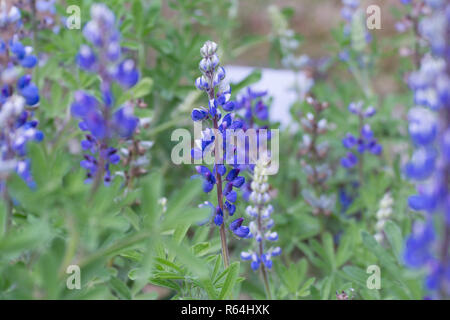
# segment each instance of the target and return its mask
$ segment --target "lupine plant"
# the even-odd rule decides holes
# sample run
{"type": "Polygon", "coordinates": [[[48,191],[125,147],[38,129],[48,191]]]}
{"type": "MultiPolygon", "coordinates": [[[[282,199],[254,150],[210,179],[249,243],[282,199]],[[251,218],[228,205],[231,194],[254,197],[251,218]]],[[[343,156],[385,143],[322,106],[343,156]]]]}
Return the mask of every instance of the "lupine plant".
{"type": "Polygon", "coordinates": [[[448,36],[450,32],[450,4],[446,1],[425,1],[433,13],[419,22],[419,29],[422,36],[428,40],[431,52],[422,58],[419,70],[413,72],[409,78],[409,84],[414,93],[414,101],[417,106],[409,112],[409,132],[415,149],[410,162],[405,167],[405,173],[412,179],[417,182],[417,194],[409,197],[408,204],[412,209],[425,212],[425,219],[414,224],[413,231],[406,243],[404,258],[407,265],[416,268],[425,268],[427,273],[426,280],[426,287],[429,293],[429,298],[444,298],[450,296],[450,280],[449,273],[450,263],[449,248],[450,244],[449,197],[448,185],[450,169],[450,100],[448,95],[450,87],[450,44],[448,36]]]}
{"type": "Polygon", "coordinates": [[[313,112],[309,112],[300,120],[304,131],[303,140],[300,147],[300,155],[303,157],[302,162],[303,169],[307,177],[307,180],[311,188],[303,188],[302,193],[305,200],[313,209],[313,214],[329,216],[333,212],[335,204],[335,195],[327,195],[327,181],[330,177],[332,172],[326,160],[329,149],[329,145],[327,141],[321,140],[321,136],[328,130],[328,124],[327,119],[322,118],[323,111],[329,107],[329,104],[325,102],[320,102],[310,96],[307,99],[307,103],[311,105],[313,112]]]}
{"type": "Polygon", "coordinates": [[[339,54],[339,59],[347,64],[349,72],[352,74],[367,97],[372,96],[373,92],[369,79],[369,72],[370,68],[373,64],[372,57],[368,52],[367,46],[372,42],[372,35],[367,29],[363,10],[360,6],[360,0],[342,0],[341,16],[344,21],[343,34],[345,41],[345,46],[339,54]]]}
{"type": "MultiPolygon", "coordinates": [[[[257,91],[250,88],[252,87],[246,87],[236,101],[235,107],[235,111],[243,117],[243,124],[242,129],[245,133],[249,129],[254,129],[256,134],[257,144],[262,135],[260,129],[268,130],[269,116],[269,108],[267,100],[267,91],[257,91]]],[[[242,195],[244,200],[248,201],[251,191],[252,193],[251,186],[252,181],[251,178],[247,178],[242,188],[242,195]]],[[[240,170],[253,170],[254,164],[249,163],[249,158],[247,155],[246,159],[246,163],[239,166],[240,170]]],[[[267,139],[270,140],[270,131],[268,131],[267,139]]],[[[250,150],[246,150],[247,153],[250,150]]]]}
{"type": "Polygon", "coordinates": [[[390,218],[392,214],[392,210],[393,200],[391,195],[388,191],[383,197],[380,201],[379,206],[379,208],[376,214],[377,222],[375,226],[376,233],[375,233],[374,237],[377,241],[377,242],[381,243],[383,242],[385,238],[385,234],[383,232],[386,223],[390,218]]]}
{"type": "Polygon", "coordinates": [[[33,118],[34,111],[38,106],[40,98],[38,89],[32,81],[30,70],[36,66],[38,62],[37,57],[32,53],[33,48],[22,43],[20,38],[20,31],[22,26],[21,13],[17,7],[2,1],[0,9],[0,51],[1,81],[0,114],[0,187],[3,201],[8,205],[8,217],[4,227],[8,227],[11,222],[12,200],[7,187],[8,176],[13,172],[17,173],[26,183],[31,188],[36,187],[31,171],[31,160],[27,155],[27,145],[32,141],[42,141],[45,135],[37,128],[39,122],[33,118]]]}
{"type": "Polygon", "coordinates": [[[271,197],[269,193],[269,188],[267,170],[268,160],[261,158],[258,159],[253,171],[253,178],[251,184],[251,192],[249,196],[250,205],[246,209],[246,213],[252,221],[249,223],[250,232],[247,238],[251,238],[254,242],[253,249],[241,252],[241,259],[251,261],[251,268],[256,271],[260,268],[264,283],[266,294],[269,299],[272,297],[269,282],[268,270],[272,269],[272,258],[281,255],[281,247],[271,246],[271,243],[278,240],[278,233],[270,230],[274,227],[274,221],[271,217],[274,210],[270,202],[271,197]]]}
{"type": "Polygon", "coordinates": [[[310,68],[313,62],[309,56],[305,54],[299,55],[297,53],[301,43],[300,36],[288,27],[288,21],[279,8],[275,5],[271,5],[268,9],[269,18],[270,18],[272,26],[272,33],[269,40],[271,41],[278,50],[282,66],[295,72],[295,79],[291,89],[296,93],[297,99],[296,103],[300,103],[305,99],[306,95],[313,85],[314,81],[312,78],[310,68]]]}
{"type": "Polygon", "coordinates": [[[347,169],[350,169],[356,166],[358,167],[359,181],[361,185],[364,181],[364,154],[367,153],[379,156],[382,152],[382,147],[374,136],[374,134],[369,123],[365,123],[365,119],[370,118],[377,112],[374,107],[370,106],[364,109],[361,100],[360,102],[353,102],[349,104],[348,111],[358,117],[359,128],[359,135],[356,136],[348,132],[342,141],[343,146],[350,151],[347,152],[346,156],[341,159],[341,166],[347,169]]]}
{"type": "MultiPolygon", "coordinates": [[[[235,119],[232,112],[235,107],[235,102],[230,100],[231,94],[231,87],[223,83],[225,76],[225,69],[219,65],[219,59],[217,55],[218,44],[208,40],[200,50],[202,57],[199,66],[202,76],[198,77],[195,82],[196,88],[203,91],[207,94],[209,108],[197,108],[193,110],[191,116],[193,121],[200,121],[208,123],[213,127],[206,127],[201,133],[202,137],[196,140],[196,146],[192,151],[193,159],[205,159],[205,155],[209,152],[214,153],[214,164],[212,170],[206,166],[197,166],[196,170],[204,178],[203,191],[209,194],[216,186],[217,198],[217,204],[214,215],[214,224],[220,228],[220,234],[224,267],[229,267],[229,258],[226,231],[227,216],[233,216],[236,210],[237,193],[233,188],[240,189],[245,182],[245,178],[239,175],[240,171],[235,160],[237,152],[246,152],[232,147],[228,148],[227,130],[241,129],[243,125],[242,121],[235,119]],[[235,166],[228,169],[225,164],[230,162],[235,166]],[[222,110],[229,113],[222,116],[222,110]]],[[[250,228],[242,225],[244,218],[239,218],[229,223],[229,228],[237,237],[247,237],[250,228]]]]}
{"type": "Polygon", "coordinates": [[[83,34],[89,44],[82,45],[77,56],[77,64],[85,71],[97,73],[101,80],[100,87],[101,97],[100,101],[94,96],[84,91],[77,91],[74,96],[75,100],[71,107],[72,115],[80,119],[79,128],[86,133],[81,145],[86,152],[80,165],[87,170],[85,183],[94,182],[94,191],[98,186],[101,179],[107,186],[113,178],[111,171],[111,166],[120,163],[120,156],[117,149],[111,145],[111,140],[117,137],[125,139],[132,136],[139,122],[138,118],[133,115],[133,105],[127,104],[115,109],[116,102],[113,91],[113,86],[116,82],[125,90],[133,87],[139,81],[139,74],[134,61],[123,56],[120,44],[120,34],[116,27],[117,22],[113,12],[104,5],[96,4],[91,7],[91,19],[83,29],[83,34]]]}

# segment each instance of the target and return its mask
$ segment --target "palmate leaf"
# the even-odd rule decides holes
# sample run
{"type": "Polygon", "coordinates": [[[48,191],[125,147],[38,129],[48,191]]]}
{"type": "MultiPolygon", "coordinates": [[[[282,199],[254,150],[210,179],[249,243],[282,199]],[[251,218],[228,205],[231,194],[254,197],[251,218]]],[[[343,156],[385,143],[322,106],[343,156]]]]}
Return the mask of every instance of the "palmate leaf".
{"type": "Polygon", "coordinates": [[[364,246],[374,254],[378,259],[382,266],[384,266],[388,272],[390,272],[394,277],[400,275],[400,270],[396,263],[395,259],[373,238],[373,236],[364,231],[362,233],[362,238],[364,246]]]}
{"type": "Polygon", "coordinates": [[[131,293],[129,289],[125,283],[124,283],[119,279],[115,277],[114,277],[110,279],[109,283],[114,292],[117,294],[120,299],[130,300],[132,297],[131,293]]]}
{"type": "Polygon", "coordinates": [[[399,263],[403,262],[402,261],[403,238],[400,228],[393,222],[389,220],[385,224],[384,228],[385,234],[388,240],[399,263]]]}

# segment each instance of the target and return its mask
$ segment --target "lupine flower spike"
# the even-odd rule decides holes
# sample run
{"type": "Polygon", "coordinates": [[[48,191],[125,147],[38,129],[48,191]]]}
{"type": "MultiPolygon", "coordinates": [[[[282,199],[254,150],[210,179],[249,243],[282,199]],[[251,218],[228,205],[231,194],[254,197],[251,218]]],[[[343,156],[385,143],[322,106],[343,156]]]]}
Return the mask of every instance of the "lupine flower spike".
{"type": "Polygon", "coordinates": [[[84,159],[80,164],[86,171],[86,183],[95,182],[93,188],[96,190],[102,178],[105,185],[109,185],[113,178],[111,167],[118,164],[121,159],[117,149],[111,145],[113,138],[129,139],[133,134],[139,122],[138,118],[133,115],[133,105],[128,103],[115,109],[115,98],[112,92],[113,83],[118,83],[125,91],[131,88],[139,81],[139,74],[133,60],[122,57],[122,52],[120,44],[120,34],[117,28],[114,14],[104,4],[94,4],[91,8],[91,19],[84,27],[83,34],[90,45],[82,45],[76,58],[80,68],[86,71],[98,74],[101,80],[100,89],[102,97],[101,101],[92,95],[84,91],[76,91],[71,108],[71,112],[74,117],[80,119],[79,128],[86,133],[85,138],[80,145],[85,152],[84,159]]]}
{"type": "Polygon", "coordinates": [[[306,100],[313,108],[313,113],[308,113],[301,120],[302,127],[305,132],[300,148],[300,154],[303,158],[301,163],[307,176],[308,184],[313,188],[303,188],[302,194],[307,203],[312,207],[314,215],[323,215],[327,216],[331,214],[335,205],[335,195],[326,195],[327,186],[326,183],[332,173],[330,168],[325,161],[329,150],[329,146],[327,141],[320,141],[322,135],[327,132],[328,128],[327,120],[323,117],[322,112],[329,107],[328,103],[322,103],[310,96],[306,100]]]}
{"type": "Polygon", "coordinates": [[[283,67],[293,70],[295,73],[295,79],[292,88],[296,95],[296,99],[298,102],[302,102],[314,84],[312,72],[315,63],[307,54],[298,55],[296,54],[300,46],[299,36],[295,32],[294,30],[288,28],[288,21],[279,8],[275,5],[270,5],[268,8],[269,17],[272,25],[272,32],[269,39],[273,42],[278,42],[279,44],[281,59],[281,63],[283,67]]]}
{"type": "MultiPolygon", "coordinates": [[[[16,6],[0,1],[0,82],[1,86],[0,101],[0,189],[10,214],[12,203],[7,190],[7,179],[13,171],[20,176],[31,189],[36,186],[31,173],[31,161],[27,156],[27,144],[31,141],[41,141],[44,137],[43,133],[37,129],[38,121],[33,119],[33,110],[37,108],[40,98],[38,88],[31,80],[30,70],[37,65],[37,58],[33,53],[33,48],[23,45],[19,38],[22,25],[20,10],[16,6]]],[[[10,222],[11,214],[8,215],[6,227],[10,222]]]]}
{"type": "Polygon", "coordinates": [[[377,222],[375,226],[376,232],[374,236],[374,237],[377,241],[377,242],[381,243],[385,240],[385,235],[383,231],[386,223],[388,221],[392,214],[392,210],[393,200],[391,195],[389,192],[384,195],[379,204],[379,208],[376,214],[377,222]]]}
{"type": "Polygon", "coordinates": [[[251,186],[252,191],[249,198],[250,204],[245,211],[252,221],[250,223],[250,233],[248,237],[254,240],[253,249],[241,252],[241,259],[251,261],[251,269],[256,270],[261,269],[262,275],[268,298],[271,299],[271,294],[268,279],[267,270],[272,269],[272,258],[281,255],[281,247],[270,245],[278,240],[278,233],[273,231],[274,221],[271,217],[273,212],[273,208],[270,202],[269,188],[267,171],[268,161],[259,158],[254,168],[253,179],[251,186]]]}
{"type": "MultiPolygon", "coordinates": [[[[243,127],[243,122],[236,119],[232,112],[235,108],[235,101],[230,101],[231,91],[230,86],[223,83],[225,76],[225,69],[219,65],[219,59],[217,55],[218,44],[208,40],[200,50],[202,58],[199,65],[202,76],[196,79],[195,84],[198,89],[206,92],[209,103],[209,108],[200,107],[193,110],[191,114],[192,121],[207,125],[200,138],[196,140],[196,146],[192,151],[192,158],[197,159],[203,159],[208,154],[214,154],[214,164],[212,169],[202,165],[196,167],[197,172],[203,179],[203,192],[210,193],[216,186],[218,205],[207,204],[213,207],[213,221],[220,229],[220,233],[224,266],[228,268],[229,260],[226,232],[227,216],[233,216],[236,210],[237,192],[233,189],[240,189],[245,182],[245,178],[239,175],[240,171],[239,167],[235,160],[238,152],[235,147],[227,145],[228,141],[226,136],[229,129],[239,129],[243,127]],[[227,168],[226,164],[232,162],[232,168],[227,168]],[[222,110],[228,113],[222,117],[222,110]]],[[[249,232],[249,228],[243,225],[243,218],[238,218],[229,224],[229,229],[236,237],[246,237],[249,232]]]]}
{"type": "MultiPolygon", "coordinates": [[[[269,130],[269,107],[266,101],[267,91],[257,91],[250,88],[252,87],[247,87],[239,96],[235,105],[235,111],[240,113],[243,117],[244,122],[242,128],[244,132],[250,129],[254,129],[256,134],[257,143],[259,143],[260,139],[265,139],[270,140],[270,131],[267,131],[267,137],[262,137],[262,130],[269,130]]],[[[242,188],[242,197],[248,202],[251,191],[251,179],[247,179],[242,188]]],[[[240,164],[239,167],[242,170],[247,170],[251,172],[255,165],[251,163],[248,156],[245,164],[240,164]]],[[[250,153],[246,150],[246,155],[250,153]]]]}
{"type": "Polygon", "coordinates": [[[430,293],[429,298],[440,299],[450,298],[450,194],[449,189],[450,165],[450,40],[450,5],[449,1],[429,0],[424,2],[430,8],[431,14],[420,22],[419,29],[422,36],[430,43],[431,53],[424,56],[421,61],[420,69],[412,73],[409,78],[409,84],[414,93],[416,107],[412,108],[409,114],[409,132],[415,148],[411,159],[405,168],[405,173],[417,183],[417,194],[409,197],[408,202],[410,209],[425,212],[425,221],[416,221],[413,227],[413,231],[407,240],[404,255],[404,261],[409,267],[425,269],[427,274],[425,284],[426,288],[430,293]]]}
{"type": "Polygon", "coordinates": [[[346,155],[346,156],[341,159],[341,166],[347,169],[350,169],[358,165],[359,173],[359,184],[361,185],[364,180],[364,154],[367,153],[379,156],[382,152],[382,147],[374,136],[374,134],[369,124],[365,122],[365,119],[371,118],[376,112],[375,108],[371,106],[364,109],[363,104],[360,100],[360,102],[353,102],[349,104],[348,109],[350,112],[358,116],[359,122],[359,133],[358,137],[348,132],[341,142],[345,148],[349,150],[346,155]]]}

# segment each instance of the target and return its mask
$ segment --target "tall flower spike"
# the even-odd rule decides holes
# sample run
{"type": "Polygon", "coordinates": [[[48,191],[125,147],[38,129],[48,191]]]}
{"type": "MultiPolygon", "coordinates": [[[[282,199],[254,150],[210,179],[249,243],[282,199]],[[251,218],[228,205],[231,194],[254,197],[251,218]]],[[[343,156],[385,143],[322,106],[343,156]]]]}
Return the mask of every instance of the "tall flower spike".
{"type": "Polygon", "coordinates": [[[252,191],[249,198],[251,205],[247,206],[246,213],[252,221],[250,223],[250,233],[247,238],[253,238],[253,249],[248,250],[241,253],[241,259],[251,261],[251,269],[256,270],[261,269],[262,274],[267,296],[270,300],[271,295],[267,273],[272,267],[272,258],[281,254],[281,247],[270,245],[278,240],[278,233],[271,230],[274,226],[274,222],[271,216],[273,208],[270,202],[269,188],[267,171],[268,161],[259,158],[254,168],[253,179],[251,186],[252,191]]]}
{"type": "Polygon", "coordinates": [[[430,298],[441,299],[450,298],[450,195],[448,182],[450,175],[450,100],[448,92],[450,91],[450,28],[450,3],[446,1],[429,0],[424,2],[429,7],[431,14],[420,22],[419,28],[421,36],[429,42],[431,49],[431,53],[424,56],[421,61],[419,70],[412,72],[409,78],[409,84],[414,93],[415,102],[418,106],[412,109],[409,114],[409,130],[415,149],[411,161],[405,166],[405,174],[417,183],[417,194],[409,197],[408,202],[410,208],[417,211],[423,211],[425,217],[423,221],[416,221],[413,226],[412,234],[407,238],[404,254],[404,260],[407,265],[413,268],[421,268],[426,270],[425,286],[429,293],[430,298]]]}
{"type": "Polygon", "coordinates": [[[322,112],[328,108],[328,103],[322,103],[310,96],[306,100],[312,107],[314,113],[308,113],[300,120],[304,131],[303,140],[301,144],[299,153],[303,158],[301,162],[309,184],[313,188],[303,188],[302,193],[305,200],[313,209],[314,215],[323,215],[327,216],[331,214],[335,206],[335,195],[326,195],[327,186],[326,183],[332,172],[326,161],[329,149],[327,141],[319,141],[324,133],[325,134],[328,128],[327,120],[323,118],[322,112]]]}
{"type": "Polygon", "coordinates": [[[116,26],[116,20],[112,11],[104,4],[92,4],[91,9],[91,20],[84,26],[83,35],[90,45],[82,45],[76,58],[79,67],[85,71],[98,74],[101,80],[100,89],[102,96],[101,101],[84,91],[76,91],[71,108],[71,112],[73,116],[80,119],[79,126],[81,130],[86,132],[85,139],[81,143],[82,148],[85,152],[84,160],[79,163],[87,172],[85,183],[95,181],[94,188],[98,186],[100,180],[103,179],[105,185],[109,185],[113,178],[111,171],[112,166],[118,164],[121,159],[117,149],[111,146],[113,138],[130,139],[135,131],[140,121],[133,114],[133,104],[127,103],[116,108],[112,88],[114,82],[126,89],[133,87],[139,81],[139,74],[133,60],[126,58],[122,58],[122,52],[120,44],[120,34],[116,26]]]}
{"type": "MultiPolygon", "coordinates": [[[[242,128],[244,132],[251,129],[255,130],[256,137],[256,141],[258,145],[263,139],[267,141],[271,139],[269,127],[270,122],[269,119],[269,107],[266,101],[267,91],[257,91],[250,88],[252,87],[247,87],[240,94],[235,104],[235,110],[243,116],[243,124],[242,128]]],[[[240,164],[239,167],[242,170],[247,170],[252,172],[254,165],[250,158],[250,146],[246,143],[245,164],[240,164]]],[[[251,191],[251,179],[247,179],[243,187],[243,197],[248,202],[251,191]]]]}
{"type": "Polygon", "coordinates": [[[272,25],[272,31],[270,35],[270,40],[277,43],[280,49],[281,63],[283,67],[291,69],[295,72],[295,80],[292,86],[292,91],[295,91],[297,102],[302,102],[314,84],[311,66],[316,63],[309,56],[304,54],[299,56],[296,54],[300,46],[299,36],[293,30],[288,28],[288,21],[279,8],[275,5],[270,5],[268,8],[269,17],[272,25]]]}
{"type": "Polygon", "coordinates": [[[29,70],[37,65],[37,57],[32,53],[33,49],[23,45],[19,38],[22,30],[21,11],[9,2],[1,1],[0,6],[0,132],[0,191],[8,213],[5,226],[8,228],[11,222],[11,214],[13,202],[8,192],[7,183],[10,175],[15,172],[32,189],[36,185],[31,173],[31,160],[27,155],[27,146],[30,141],[40,142],[44,137],[43,133],[38,129],[38,121],[33,118],[34,111],[38,106],[40,98],[38,87],[33,83],[29,70]]]}
{"type": "Polygon", "coordinates": [[[363,161],[365,152],[378,156],[382,153],[382,147],[374,136],[374,134],[369,124],[365,122],[365,119],[370,118],[377,112],[374,107],[370,106],[364,109],[363,104],[360,100],[360,102],[353,102],[348,105],[348,111],[358,116],[359,122],[359,135],[356,136],[351,133],[347,133],[345,137],[343,138],[342,143],[345,148],[349,150],[346,156],[341,159],[341,166],[349,170],[357,165],[359,166],[359,183],[363,183],[363,161]]]}
{"type": "MultiPolygon", "coordinates": [[[[208,107],[202,107],[194,109],[191,114],[191,119],[202,124],[206,124],[206,128],[202,130],[201,136],[196,141],[191,154],[194,159],[202,159],[208,154],[214,154],[214,164],[212,168],[202,165],[196,167],[197,172],[203,179],[203,191],[208,193],[216,189],[218,203],[213,212],[212,222],[219,227],[220,231],[223,261],[226,268],[229,264],[229,258],[226,232],[227,216],[233,216],[236,210],[237,192],[233,189],[240,189],[245,182],[245,178],[239,175],[240,171],[238,164],[234,161],[238,151],[235,146],[228,145],[227,131],[231,129],[239,129],[243,127],[242,121],[236,119],[232,112],[235,108],[235,102],[231,101],[231,87],[223,83],[225,76],[225,69],[221,66],[217,53],[218,45],[211,41],[207,41],[200,50],[202,58],[198,66],[202,75],[196,79],[195,86],[207,94],[208,102],[208,107]],[[229,112],[222,117],[222,111],[229,112]],[[231,161],[232,165],[227,166],[231,161]],[[220,140],[224,143],[219,144],[220,140]]],[[[246,237],[249,232],[249,228],[242,225],[244,219],[238,218],[229,224],[229,229],[236,237],[246,237]]]]}

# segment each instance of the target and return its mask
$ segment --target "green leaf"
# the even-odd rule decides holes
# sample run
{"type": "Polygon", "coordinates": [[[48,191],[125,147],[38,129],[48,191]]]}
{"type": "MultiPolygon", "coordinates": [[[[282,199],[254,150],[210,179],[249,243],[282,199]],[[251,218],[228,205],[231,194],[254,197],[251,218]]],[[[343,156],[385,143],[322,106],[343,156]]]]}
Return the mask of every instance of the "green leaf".
{"type": "Polygon", "coordinates": [[[240,263],[238,262],[233,262],[227,269],[227,276],[222,287],[222,289],[219,295],[219,299],[223,300],[224,299],[230,296],[233,289],[236,283],[239,273],[240,267],[240,263]]]}
{"type": "Polygon", "coordinates": [[[111,278],[109,283],[114,292],[120,297],[118,298],[129,300],[132,298],[131,293],[129,289],[122,281],[115,277],[111,278]]]}
{"type": "Polygon", "coordinates": [[[310,294],[310,290],[311,284],[312,286],[315,281],[315,278],[314,277],[310,278],[301,286],[302,287],[298,290],[297,294],[298,296],[303,297],[307,296],[310,294]]]}
{"type": "Polygon", "coordinates": [[[210,249],[211,246],[209,242],[200,242],[202,243],[198,243],[193,246],[193,250],[195,255],[199,256],[203,256],[203,255],[207,254],[210,249]]]}
{"type": "Polygon", "coordinates": [[[245,78],[239,82],[235,84],[232,85],[233,90],[234,92],[238,92],[242,89],[254,83],[258,82],[261,78],[262,75],[261,70],[257,70],[259,69],[255,70],[251,73],[245,78]]]}
{"type": "Polygon", "coordinates": [[[366,287],[366,282],[369,275],[362,269],[358,267],[352,266],[344,266],[342,270],[342,276],[347,279],[355,282],[361,286],[362,287],[366,287]]]}
{"type": "Polygon", "coordinates": [[[382,265],[394,276],[398,277],[400,273],[399,269],[396,265],[394,258],[373,238],[373,236],[369,234],[365,231],[363,231],[362,234],[363,243],[368,250],[376,255],[382,265]]]}
{"type": "Polygon", "coordinates": [[[51,236],[51,232],[50,228],[46,222],[41,220],[42,221],[36,221],[35,223],[27,225],[20,229],[14,229],[9,232],[6,237],[0,238],[0,251],[1,253],[0,260],[3,258],[12,258],[24,253],[25,251],[34,249],[40,246],[44,245],[50,240],[51,236]]]}
{"type": "Polygon", "coordinates": [[[205,290],[208,295],[209,299],[214,300],[218,299],[217,298],[217,295],[216,290],[210,279],[206,279],[201,282],[202,287],[205,289],[205,290]]]}
{"type": "Polygon", "coordinates": [[[399,262],[401,262],[401,258],[403,246],[403,239],[400,228],[393,222],[389,220],[389,221],[386,222],[384,229],[385,234],[397,258],[399,262]]]}
{"type": "Polygon", "coordinates": [[[140,0],[135,0],[132,7],[133,18],[134,20],[133,24],[136,28],[137,35],[140,36],[142,33],[143,28],[144,24],[143,22],[144,16],[144,9],[142,5],[142,1],[140,0]]]}
{"type": "Polygon", "coordinates": [[[208,268],[203,259],[197,257],[193,254],[189,248],[181,244],[169,240],[165,242],[165,244],[168,250],[175,254],[176,260],[183,264],[186,268],[188,270],[193,274],[199,278],[204,279],[208,277],[208,268]]]}
{"type": "Polygon", "coordinates": [[[142,98],[150,93],[152,89],[153,85],[153,81],[151,78],[147,77],[139,81],[135,86],[124,93],[118,100],[117,105],[121,105],[127,101],[131,100],[136,99],[142,98]]]}
{"type": "Polygon", "coordinates": [[[141,213],[144,218],[144,224],[146,228],[155,229],[157,221],[162,211],[162,207],[158,204],[158,200],[161,198],[162,180],[162,175],[158,172],[154,172],[141,183],[143,183],[141,195],[142,202],[141,207],[141,213]]]}
{"type": "Polygon", "coordinates": [[[211,274],[211,279],[214,281],[220,269],[221,263],[221,257],[220,255],[216,255],[214,266],[213,270],[211,274]]]}
{"type": "Polygon", "coordinates": [[[140,229],[140,219],[139,217],[131,208],[127,207],[124,210],[123,214],[124,216],[137,231],[141,230],[140,229]]]}
{"type": "Polygon", "coordinates": [[[8,214],[7,209],[6,201],[3,200],[3,198],[1,202],[0,200],[0,239],[3,237],[4,233],[5,227],[7,223],[8,214]]]}
{"type": "Polygon", "coordinates": [[[334,278],[331,274],[330,276],[325,277],[322,283],[321,290],[321,298],[322,300],[326,300],[329,299],[331,291],[334,278]]]}
{"type": "MultiPolygon", "coordinates": [[[[211,211],[209,207],[193,208],[185,209],[184,211],[170,212],[170,216],[166,215],[161,227],[163,231],[164,230],[174,229],[180,225],[185,226],[189,226],[194,223],[202,221],[206,219],[210,216],[211,211]]],[[[176,240],[182,240],[182,234],[177,234],[176,240]]],[[[177,231],[182,233],[183,229],[177,231]]]]}
{"type": "Polygon", "coordinates": [[[172,219],[173,217],[177,218],[180,212],[185,211],[188,206],[192,201],[195,197],[201,193],[201,181],[198,179],[194,180],[191,180],[184,184],[183,186],[176,194],[168,203],[168,208],[166,214],[165,212],[166,219],[172,219]]]}
{"type": "Polygon", "coordinates": [[[332,237],[330,233],[327,232],[323,234],[322,239],[323,246],[325,251],[326,257],[331,266],[333,270],[336,268],[335,258],[334,251],[334,246],[332,237]]]}

